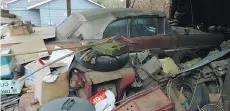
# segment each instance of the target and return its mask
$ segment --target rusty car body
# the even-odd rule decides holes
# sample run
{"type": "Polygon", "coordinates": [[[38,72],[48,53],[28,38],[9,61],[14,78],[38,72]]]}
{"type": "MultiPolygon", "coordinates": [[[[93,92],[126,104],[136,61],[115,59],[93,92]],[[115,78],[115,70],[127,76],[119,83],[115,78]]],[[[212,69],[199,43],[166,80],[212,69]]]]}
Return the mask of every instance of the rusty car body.
{"type": "Polygon", "coordinates": [[[66,39],[75,40],[80,39],[83,43],[100,39],[113,36],[124,36],[126,40],[125,40],[129,45],[131,51],[136,51],[149,50],[161,53],[167,52],[171,57],[170,52],[176,52],[184,50],[193,50],[197,49],[201,50],[208,49],[207,53],[211,47],[218,47],[220,43],[224,41],[224,36],[220,34],[214,33],[206,33],[196,29],[192,28],[186,28],[182,27],[170,26],[165,14],[164,13],[155,11],[126,8],[99,8],[97,9],[93,9],[77,13],[74,13],[69,17],[61,24],[56,29],[56,37],[61,40],[66,39]]]}

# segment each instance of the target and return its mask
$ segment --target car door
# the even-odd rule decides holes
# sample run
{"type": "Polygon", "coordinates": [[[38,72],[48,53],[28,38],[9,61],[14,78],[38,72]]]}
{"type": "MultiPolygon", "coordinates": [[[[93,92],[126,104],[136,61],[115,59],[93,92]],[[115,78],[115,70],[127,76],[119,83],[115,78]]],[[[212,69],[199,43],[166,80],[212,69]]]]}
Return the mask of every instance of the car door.
{"type": "Polygon", "coordinates": [[[174,40],[172,36],[168,32],[168,28],[166,24],[165,23],[165,19],[167,18],[155,16],[137,16],[139,17],[134,17],[129,19],[129,25],[130,29],[128,34],[130,38],[130,40],[134,43],[129,46],[131,46],[131,50],[144,50],[148,49],[154,51],[154,50],[158,51],[164,49],[166,49],[174,47],[175,43],[173,42],[174,40]]]}
{"type": "Polygon", "coordinates": [[[178,44],[177,44],[179,48],[198,48],[214,46],[219,46],[219,44],[223,41],[223,37],[225,37],[221,34],[210,33],[202,32],[202,31],[191,28],[177,27],[173,27],[173,30],[177,32],[177,38],[178,44]]]}
{"type": "Polygon", "coordinates": [[[103,34],[103,38],[119,35],[119,36],[123,36],[127,37],[123,39],[127,42],[129,46],[131,51],[140,51],[148,49],[149,50],[159,50],[163,48],[173,47],[172,46],[173,42],[171,41],[172,39],[173,38],[168,35],[166,35],[165,31],[164,18],[158,18],[154,16],[139,16],[135,17],[131,17],[117,20],[108,25],[103,34]],[[162,42],[162,38],[164,38],[163,40],[162,42]]]}

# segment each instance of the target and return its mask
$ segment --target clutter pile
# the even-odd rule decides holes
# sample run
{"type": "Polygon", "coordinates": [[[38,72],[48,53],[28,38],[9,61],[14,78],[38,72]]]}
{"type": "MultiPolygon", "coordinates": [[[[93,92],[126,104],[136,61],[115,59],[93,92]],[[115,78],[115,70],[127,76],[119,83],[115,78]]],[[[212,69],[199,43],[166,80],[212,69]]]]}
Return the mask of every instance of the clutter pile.
{"type": "Polygon", "coordinates": [[[18,108],[19,111],[59,111],[63,110],[70,111],[148,111],[170,111],[174,110],[183,111],[187,110],[196,111],[208,110],[208,108],[214,108],[219,111],[228,108],[230,93],[227,87],[228,76],[230,76],[229,70],[230,64],[229,47],[219,51],[215,51],[203,58],[195,58],[192,60],[177,64],[171,57],[160,58],[153,54],[148,50],[141,52],[129,52],[129,48],[126,44],[116,41],[120,37],[112,37],[106,39],[100,40],[96,42],[84,45],[76,46],[74,51],[56,46],[51,50],[47,50],[46,45],[43,40],[39,39],[24,42],[20,44],[13,45],[10,49],[1,50],[1,106],[2,110],[8,110],[18,108]],[[30,47],[27,51],[26,47],[30,47]]]}
{"type": "Polygon", "coordinates": [[[7,24],[12,22],[16,22],[20,20],[16,17],[16,15],[9,13],[9,10],[1,9],[1,25],[7,24]]]}
{"type": "Polygon", "coordinates": [[[8,26],[8,30],[9,28],[10,35],[14,36],[21,35],[27,35],[32,33],[33,32],[32,25],[30,21],[25,21],[25,23],[21,22],[19,23],[13,22],[9,25],[8,26]]]}

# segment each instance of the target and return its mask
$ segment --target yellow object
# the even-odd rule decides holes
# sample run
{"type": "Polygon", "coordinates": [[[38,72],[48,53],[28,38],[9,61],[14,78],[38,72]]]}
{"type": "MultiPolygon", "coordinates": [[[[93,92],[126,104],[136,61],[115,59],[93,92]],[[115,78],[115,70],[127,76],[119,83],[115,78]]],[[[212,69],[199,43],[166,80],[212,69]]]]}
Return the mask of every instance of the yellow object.
{"type": "Polygon", "coordinates": [[[184,95],[181,93],[179,95],[179,100],[182,101],[185,99],[186,99],[184,95]]]}
{"type": "Polygon", "coordinates": [[[160,59],[159,59],[162,65],[163,71],[163,72],[167,74],[175,74],[179,72],[179,68],[178,67],[175,63],[171,58],[167,57],[168,58],[160,59]]]}
{"type": "Polygon", "coordinates": [[[188,61],[182,64],[184,68],[190,67],[191,66],[197,62],[201,60],[201,58],[199,57],[197,58],[196,58],[190,61],[188,61]]]}
{"type": "Polygon", "coordinates": [[[217,48],[216,50],[210,51],[208,55],[210,55],[220,52],[217,48]]]}
{"type": "Polygon", "coordinates": [[[22,91],[25,91],[23,92],[30,90],[32,90],[32,87],[25,87],[27,88],[23,88],[22,91]]]}

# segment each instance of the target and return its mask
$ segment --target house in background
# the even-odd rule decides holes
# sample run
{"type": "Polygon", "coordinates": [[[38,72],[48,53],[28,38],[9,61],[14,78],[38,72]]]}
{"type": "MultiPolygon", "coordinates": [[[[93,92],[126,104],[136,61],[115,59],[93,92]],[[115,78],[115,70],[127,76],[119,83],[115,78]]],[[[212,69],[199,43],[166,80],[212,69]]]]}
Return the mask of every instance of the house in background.
{"type": "MultiPolygon", "coordinates": [[[[30,20],[32,23],[38,26],[47,26],[51,25],[53,26],[57,26],[65,20],[67,16],[66,5],[66,0],[11,0],[7,2],[7,7],[10,12],[11,13],[15,14],[18,18],[24,21],[30,20]]],[[[71,0],[71,12],[78,12],[93,8],[104,8],[104,6],[90,0],[71,0]]]]}

